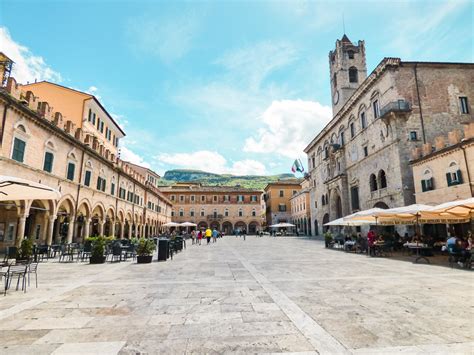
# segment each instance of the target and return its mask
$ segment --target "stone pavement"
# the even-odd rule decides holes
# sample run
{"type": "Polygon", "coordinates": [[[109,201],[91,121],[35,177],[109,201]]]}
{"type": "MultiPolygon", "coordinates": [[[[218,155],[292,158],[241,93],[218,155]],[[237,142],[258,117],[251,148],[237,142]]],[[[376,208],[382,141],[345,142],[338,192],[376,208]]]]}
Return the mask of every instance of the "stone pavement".
{"type": "Polygon", "coordinates": [[[473,275],[468,271],[413,263],[387,258],[373,258],[324,249],[323,242],[297,238],[257,238],[249,235],[246,240],[228,236],[211,245],[190,246],[171,261],[142,265],[128,262],[100,265],[81,263],[60,264],[52,261],[40,264],[39,289],[29,288],[26,294],[10,290],[6,297],[0,296],[0,354],[113,354],[274,353],[351,353],[362,354],[389,353],[472,354],[474,349],[473,312],[473,275]]]}

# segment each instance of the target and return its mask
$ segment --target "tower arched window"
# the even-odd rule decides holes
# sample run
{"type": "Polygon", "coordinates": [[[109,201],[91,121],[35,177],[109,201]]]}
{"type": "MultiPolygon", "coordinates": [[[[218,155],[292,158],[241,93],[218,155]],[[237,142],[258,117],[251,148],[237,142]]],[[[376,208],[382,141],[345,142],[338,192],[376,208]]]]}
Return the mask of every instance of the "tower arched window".
{"type": "Polygon", "coordinates": [[[378,176],[379,174],[379,185],[381,189],[387,187],[387,183],[385,171],[384,170],[380,170],[378,176]]]}
{"type": "Polygon", "coordinates": [[[337,76],[335,72],[333,75],[333,86],[336,87],[337,85],[337,76]]]}
{"type": "Polygon", "coordinates": [[[348,58],[350,59],[354,59],[354,51],[350,50],[348,52],[347,50],[348,58]]]}
{"type": "Polygon", "coordinates": [[[376,191],[378,188],[377,183],[377,179],[375,175],[376,174],[371,174],[370,177],[370,190],[372,191],[376,191]]]}
{"type": "Polygon", "coordinates": [[[350,67],[349,70],[349,82],[352,83],[357,83],[358,81],[358,71],[356,67],[350,67]]]}

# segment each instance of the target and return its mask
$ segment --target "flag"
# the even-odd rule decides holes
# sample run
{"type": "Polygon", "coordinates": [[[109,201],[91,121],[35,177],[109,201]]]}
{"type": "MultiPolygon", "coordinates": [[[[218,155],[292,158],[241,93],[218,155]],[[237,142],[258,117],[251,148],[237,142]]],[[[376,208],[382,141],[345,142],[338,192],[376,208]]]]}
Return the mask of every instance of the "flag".
{"type": "Polygon", "coordinates": [[[296,171],[300,172],[304,172],[304,169],[303,164],[302,164],[300,159],[295,159],[295,160],[292,166],[291,170],[294,174],[296,171]]]}

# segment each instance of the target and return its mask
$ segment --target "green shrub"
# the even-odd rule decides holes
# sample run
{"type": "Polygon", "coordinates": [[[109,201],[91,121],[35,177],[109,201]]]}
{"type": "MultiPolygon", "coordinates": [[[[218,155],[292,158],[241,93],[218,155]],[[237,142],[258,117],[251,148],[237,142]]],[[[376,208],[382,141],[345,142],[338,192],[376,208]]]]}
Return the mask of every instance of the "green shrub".
{"type": "Polygon", "coordinates": [[[149,239],[141,238],[138,243],[137,252],[138,256],[148,256],[153,255],[153,254],[155,250],[155,244],[153,240],[149,239]]]}
{"type": "Polygon", "coordinates": [[[17,259],[25,260],[29,260],[31,257],[33,253],[33,244],[32,240],[25,237],[22,241],[18,250],[17,255],[17,259]]]}
{"type": "Polygon", "coordinates": [[[91,242],[91,257],[96,258],[102,257],[103,256],[105,251],[105,247],[108,243],[112,242],[114,238],[112,237],[98,236],[94,236],[96,237],[89,237],[85,240],[91,242]]]}

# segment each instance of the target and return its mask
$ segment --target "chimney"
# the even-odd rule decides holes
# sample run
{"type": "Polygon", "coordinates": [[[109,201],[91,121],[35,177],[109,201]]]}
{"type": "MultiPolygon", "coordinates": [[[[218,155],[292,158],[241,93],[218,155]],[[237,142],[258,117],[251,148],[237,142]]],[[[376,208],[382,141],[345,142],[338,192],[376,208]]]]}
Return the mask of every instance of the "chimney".
{"type": "Polygon", "coordinates": [[[421,156],[421,148],[419,147],[415,147],[417,148],[412,149],[412,160],[415,160],[420,158],[421,156]]]}
{"type": "Polygon", "coordinates": [[[471,122],[464,125],[464,137],[465,139],[469,139],[474,137],[474,122],[471,122]]]}
{"type": "Polygon", "coordinates": [[[74,133],[74,126],[75,126],[73,122],[69,120],[66,123],[65,129],[67,133],[71,134],[72,136],[74,133]]]}
{"type": "Polygon", "coordinates": [[[54,120],[53,121],[54,125],[57,125],[55,126],[61,127],[62,125],[63,117],[62,119],[62,114],[60,112],[56,112],[54,116],[54,120]]]}

